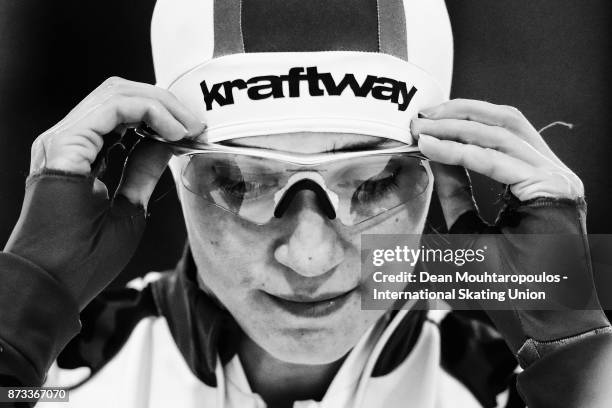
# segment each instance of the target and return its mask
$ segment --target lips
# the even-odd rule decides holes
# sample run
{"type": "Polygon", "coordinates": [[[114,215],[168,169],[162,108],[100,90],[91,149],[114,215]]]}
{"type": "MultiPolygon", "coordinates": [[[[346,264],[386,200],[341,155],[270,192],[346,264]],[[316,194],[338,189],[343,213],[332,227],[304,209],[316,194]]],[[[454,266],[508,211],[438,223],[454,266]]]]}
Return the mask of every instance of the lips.
{"type": "Polygon", "coordinates": [[[279,296],[265,293],[273,303],[290,314],[299,317],[313,318],[326,316],[330,315],[341,308],[352,296],[356,294],[356,287],[348,292],[328,294],[314,298],[306,296],[279,296]]]}

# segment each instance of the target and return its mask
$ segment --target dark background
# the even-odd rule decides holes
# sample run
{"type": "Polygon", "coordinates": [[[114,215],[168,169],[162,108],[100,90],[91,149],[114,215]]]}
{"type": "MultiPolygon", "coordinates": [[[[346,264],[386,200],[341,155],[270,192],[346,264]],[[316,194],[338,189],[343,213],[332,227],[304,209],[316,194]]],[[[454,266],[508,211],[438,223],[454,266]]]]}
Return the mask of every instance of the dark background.
{"type": "MultiPolygon", "coordinates": [[[[562,160],[584,180],[589,204],[588,228],[591,233],[612,233],[609,205],[612,198],[610,97],[611,39],[609,26],[612,21],[609,0],[447,0],[455,38],[455,69],[453,97],[474,98],[518,107],[539,128],[558,120],[575,124],[573,128],[556,127],[544,132],[545,138],[562,160]]],[[[2,0],[0,7],[0,246],[5,243],[18,216],[29,162],[29,148],[35,137],[58,121],[81,99],[107,77],[117,75],[133,80],[154,83],[149,41],[149,23],[154,4],[153,0],[66,1],[2,0]]],[[[181,251],[185,235],[182,219],[170,177],[166,173],[150,206],[151,215],[146,236],[128,269],[120,278],[122,282],[139,273],[171,267],[181,251]]],[[[477,198],[486,218],[493,219],[500,187],[478,176],[474,176],[477,198]]]]}

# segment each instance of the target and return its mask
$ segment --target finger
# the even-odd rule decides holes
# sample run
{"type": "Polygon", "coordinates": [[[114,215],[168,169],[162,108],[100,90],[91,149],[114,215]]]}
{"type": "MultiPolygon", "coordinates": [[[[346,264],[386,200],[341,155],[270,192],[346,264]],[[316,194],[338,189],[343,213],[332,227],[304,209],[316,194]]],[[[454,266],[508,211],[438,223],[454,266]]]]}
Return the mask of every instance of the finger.
{"type": "MultiPolygon", "coordinates": [[[[129,97],[116,95],[109,98],[103,103],[94,107],[81,119],[79,123],[67,125],[67,128],[72,126],[71,133],[80,129],[91,129],[99,135],[104,135],[109,133],[118,126],[122,124],[144,121],[163,138],[170,141],[178,141],[189,135],[188,130],[156,99],[137,97],[129,97]]],[[[61,129],[57,132],[64,132],[68,129],[61,129]]]]}
{"type": "Polygon", "coordinates": [[[424,134],[420,136],[418,144],[421,151],[424,154],[431,160],[445,164],[462,166],[469,170],[482,174],[504,184],[514,184],[528,179],[533,176],[534,170],[532,166],[520,160],[498,151],[474,145],[465,144],[448,140],[441,140],[424,134]]]}
{"type": "Polygon", "coordinates": [[[548,163],[554,162],[545,156],[528,143],[509,130],[498,126],[491,126],[478,122],[456,119],[441,119],[437,120],[423,119],[412,119],[411,126],[411,131],[416,140],[421,132],[439,139],[458,141],[463,143],[477,145],[486,148],[494,149],[525,161],[534,166],[538,166],[548,163]]]}
{"type": "Polygon", "coordinates": [[[519,110],[513,107],[504,105],[498,105],[483,101],[466,99],[455,99],[421,111],[420,113],[425,117],[431,119],[458,119],[478,122],[492,126],[504,127],[510,129],[524,128],[528,122],[519,110]]]}
{"type": "Polygon", "coordinates": [[[151,196],[159,179],[163,173],[172,154],[169,147],[149,139],[142,139],[136,146],[127,161],[117,193],[125,197],[132,203],[136,205],[140,205],[146,209],[151,196]]]}
{"type": "Polygon", "coordinates": [[[566,198],[573,199],[584,196],[584,187],[582,183],[573,173],[560,169],[539,173],[539,177],[516,184],[511,187],[514,194],[518,197],[526,197],[530,198],[537,197],[547,197],[566,198]]]}
{"type": "Polygon", "coordinates": [[[190,136],[195,136],[201,134],[204,130],[205,125],[181,102],[168,90],[149,84],[131,81],[119,78],[112,78],[107,81],[106,86],[106,91],[115,94],[132,97],[143,97],[157,100],[162,103],[165,107],[188,131],[190,136]]]}
{"type": "Polygon", "coordinates": [[[89,108],[89,110],[81,113],[80,121],[76,123],[64,122],[64,126],[56,129],[53,133],[47,132],[39,137],[40,141],[37,146],[42,146],[40,153],[32,156],[43,160],[32,161],[31,169],[36,169],[42,166],[50,168],[87,174],[91,171],[91,165],[95,160],[103,145],[103,137],[121,124],[146,121],[162,138],[171,141],[177,141],[187,136],[188,132],[183,126],[158,100],[147,98],[113,95],[103,103],[89,108]]]}
{"type": "Polygon", "coordinates": [[[483,101],[466,99],[455,99],[444,103],[421,111],[420,114],[424,117],[431,119],[457,119],[478,122],[488,125],[502,127],[514,132],[517,136],[526,141],[546,157],[562,167],[566,167],[554,153],[546,143],[537,131],[519,110],[514,107],[505,105],[498,105],[483,101]]]}
{"type": "Polygon", "coordinates": [[[83,174],[87,174],[91,171],[90,167],[98,155],[103,145],[102,137],[87,129],[81,131],[77,134],[64,135],[59,133],[49,134],[43,138],[39,136],[32,147],[32,157],[30,173],[34,173],[44,167],[51,169],[68,171],[83,174]]]}
{"type": "Polygon", "coordinates": [[[429,162],[434,176],[434,186],[439,199],[447,227],[450,228],[461,215],[472,210],[478,210],[472,194],[471,183],[467,171],[462,166],[454,166],[443,164],[436,162],[429,162]]]}
{"type": "Polygon", "coordinates": [[[115,96],[138,97],[154,99],[161,103],[188,131],[188,136],[191,137],[201,134],[205,128],[205,124],[199,121],[196,116],[169,91],[153,85],[131,81],[116,77],[112,77],[105,81],[93,91],[74,108],[60,122],[46,132],[55,132],[59,129],[71,126],[75,123],[80,122],[84,116],[88,115],[91,110],[106,103],[107,101],[115,96]]]}

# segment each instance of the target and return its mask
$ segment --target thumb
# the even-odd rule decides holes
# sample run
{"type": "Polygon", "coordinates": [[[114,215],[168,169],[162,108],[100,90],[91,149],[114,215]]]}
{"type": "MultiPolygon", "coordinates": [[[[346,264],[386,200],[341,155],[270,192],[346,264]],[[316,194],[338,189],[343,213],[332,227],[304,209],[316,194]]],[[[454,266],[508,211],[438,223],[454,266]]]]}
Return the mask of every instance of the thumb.
{"type": "Polygon", "coordinates": [[[132,204],[141,206],[146,209],[150,198],[160,177],[163,173],[172,155],[171,150],[168,146],[150,139],[141,139],[136,145],[128,158],[123,173],[121,181],[117,190],[117,194],[126,197],[132,204]]]}
{"type": "Polygon", "coordinates": [[[478,211],[475,201],[472,194],[472,188],[469,176],[465,168],[458,166],[453,166],[431,161],[430,163],[434,178],[434,184],[441,206],[447,226],[450,230],[460,216],[469,211],[478,211]]]}

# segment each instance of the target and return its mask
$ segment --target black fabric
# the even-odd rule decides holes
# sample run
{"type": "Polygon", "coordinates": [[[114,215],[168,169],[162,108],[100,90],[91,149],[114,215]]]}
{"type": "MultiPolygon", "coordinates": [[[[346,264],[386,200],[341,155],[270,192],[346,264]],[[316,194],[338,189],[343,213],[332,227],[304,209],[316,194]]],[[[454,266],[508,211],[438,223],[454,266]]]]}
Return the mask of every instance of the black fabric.
{"type": "Polygon", "coordinates": [[[510,381],[509,380],[508,398],[504,408],[526,408],[526,405],[517,389],[517,383],[516,379],[517,375],[513,374],[510,381]]]}
{"type": "Polygon", "coordinates": [[[145,229],[145,208],[131,204],[125,197],[119,195],[113,200],[109,199],[107,190],[103,183],[93,177],[53,170],[45,169],[40,172],[29,176],[26,182],[25,196],[20,217],[6,245],[5,250],[30,261],[48,273],[64,286],[82,309],[123,270],[134,253],[145,229]]]}
{"type": "Polygon", "coordinates": [[[99,371],[119,352],[126,342],[137,324],[144,318],[159,315],[158,311],[152,296],[151,287],[147,286],[141,291],[129,288],[124,288],[120,290],[107,290],[94,299],[81,313],[82,330],[64,349],[57,358],[58,367],[69,369],[87,366],[90,370],[90,377],[94,376],[99,371]]]}
{"type": "MultiPolygon", "coordinates": [[[[611,400],[601,385],[610,381],[612,374],[609,363],[605,372],[596,354],[604,360],[612,358],[612,338],[610,325],[595,299],[590,300],[587,310],[572,309],[562,310],[552,307],[548,310],[485,310],[524,369],[517,377],[517,387],[524,401],[531,408],[558,406],[571,407],[598,407],[608,405],[611,400]],[[593,344],[593,349],[589,350],[584,344],[593,344]],[[567,355],[567,365],[561,361],[567,355]],[[593,386],[590,382],[597,383],[601,386],[593,386]]],[[[471,246],[482,247],[488,244],[489,249],[495,249],[495,256],[487,256],[487,270],[516,274],[538,264],[538,270],[555,270],[554,266],[559,257],[563,255],[564,271],[572,283],[586,293],[595,293],[592,268],[586,234],[586,203],[582,197],[574,200],[541,197],[522,202],[511,194],[506,194],[505,204],[494,225],[485,224],[475,211],[464,214],[451,229],[451,233],[502,234],[505,240],[496,239],[492,245],[484,235],[471,236],[471,246]],[[547,234],[561,237],[572,244],[562,249],[545,244],[538,234],[547,234]],[[547,262],[554,263],[547,267],[547,262]]],[[[564,304],[563,299],[555,299],[556,292],[550,293],[545,300],[551,304],[564,304]]]]}
{"type": "Polygon", "coordinates": [[[242,28],[245,52],[287,52],[344,50],[378,52],[379,48],[377,0],[336,0],[332,1],[318,0],[242,0],[242,28]]]}
{"type": "Polygon", "coordinates": [[[188,249],[174,271],[164,272],[161,278],[148,285],[142,290],[127,288],[116,290],[108,290],[99,295],[81,314],[83,325],[81,332],[69,343],[57,359],[59,367],[70,369],[87,366],[92,371],[86,380],[70,386],[77,386],[93,378],[121,349],[129,338],[137,324],[143,319],[152,316],[162,316],[166,318],[172,335],[182,356],[195,376],[209,386],[216,386],[215,370],[217,351],[223,363],[229,361],[236,353],[240,330],[233,318],[212,299],[199,289],[196,278],[196,269],[188,249]]]}
{"type": "Polygon", "coordinates": [[[29,261],[13,254],[0,252],[0,386],[5,385],[39,386],[43,383],[47,372],[56,356],[80,329],[77,304],[66,289],[48,273],[29,261]]]}
{"type": "MultiPolygon", "coordinates": [[[[426,310],[414,310],[409,312],[406,316],[399,324],[385,345],[378,358],[372,372],[372,377],[379,377],[389,374],[405,360],[412,350],[420,335],[427,316],[426,310]]],[[[396,314],[396,310],[392,315],[392,317],[396,314]]]]}
{"type": "Polygon", "coordinates": [[[517,366],[517,361],[501,336],[491,326],[455,313],[448,313],[440,323],[441,341],[441,357],[442,367],[450,374],[462,382],[478,400],[484,408],[497,407],[496,399],[497,395],[512,385],[514,371],[517,366]]]}
{"type": "MultiPolygon", "coordinates": [[[[483,222],[475,211],[464,213],[450,229],[451,234],[485,234],[471,236],[472,242],[464,244],[476,247],[489,247],[489,253],[485,261],[487,270],[515,274],[519,274],[526,270],[531,270],[533,265],[538,265],[539,270],[547,271],[556,270],[559,255],[554,258],[555,249],[545,244],[538,234],[563,237],[563,243],[574,243],[563,252],[564,270],[570,281],[579,286],[583,293],[595,293],[592,269],[586,235],[586,202],[582,199],[571,200],[543,197],[521,202],[510,194],[506,198],[506,204],[500,213],[494,226],[483,222]],[[505,240],[496,239],[491,241],[490,236],[502,234],[505,240]],[[552,263],[548,268],[546,262],[552,263]]],[[[610,325],[594,298],[588,310],[491,310],[485,311],[503,335],[513,352],[517,354],[528,339],[546,342],[560,340],[610,325]]],[[[562,299],[552,299],[557,292],[550,292],[546,300],[550,304],[565,304],[562,299]]],[[[528,358],[520,362],[524,367],[531,363],[528,358]]],[[[496,290],[496,286],[488,285],[491,290],[496,290]]]]}
{"type": "Polygon", "coordinates": [[[196,276],[197,271],[189,251],[187,250],[176,271],[153,283],[153,293],[160,312],[166,319],[174,339],[180,351],[191,370],[201,381],[210,386],[216,386],[215,372],[217,351],[223,364],[229,361],[237,351],[237,343],[240,338],[241,331],[234,319],[227,311],[223,309],[198,286],[196,276]]]}
{"type": "Polygon", "coordinates": [[[568,408],[609,408],[612,400],[612,334],[608,333],[602,335],[586,338],[579,342],[562,347],[536,361],[527,369],[518,375],[517,388],[527,403],[529,408],[559,407],[568,408]]]}

